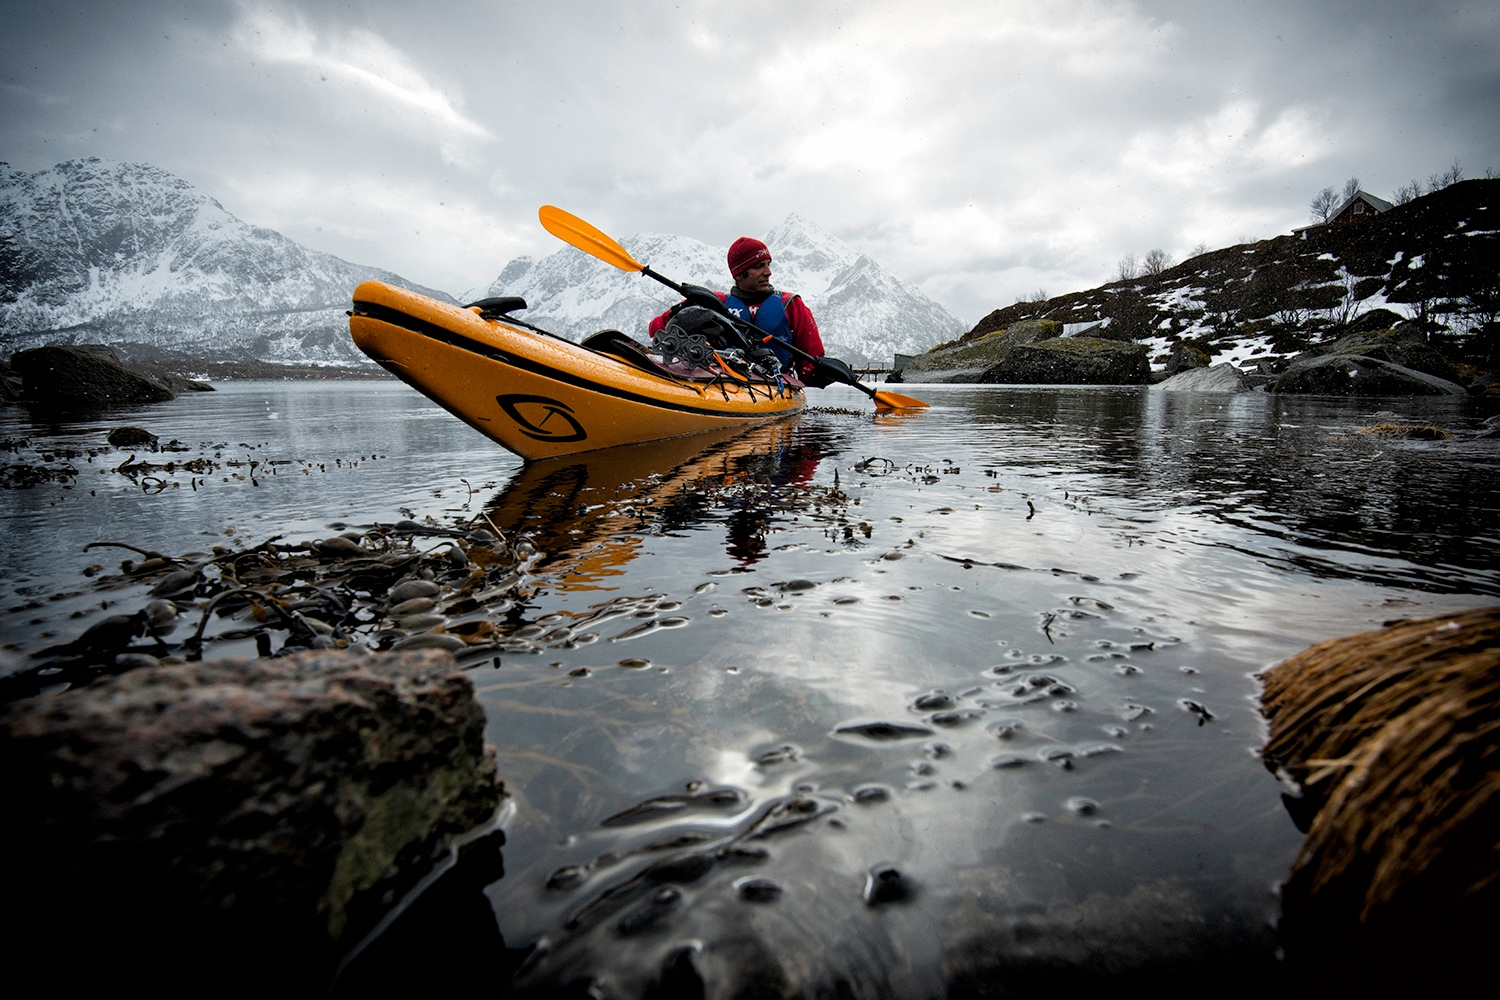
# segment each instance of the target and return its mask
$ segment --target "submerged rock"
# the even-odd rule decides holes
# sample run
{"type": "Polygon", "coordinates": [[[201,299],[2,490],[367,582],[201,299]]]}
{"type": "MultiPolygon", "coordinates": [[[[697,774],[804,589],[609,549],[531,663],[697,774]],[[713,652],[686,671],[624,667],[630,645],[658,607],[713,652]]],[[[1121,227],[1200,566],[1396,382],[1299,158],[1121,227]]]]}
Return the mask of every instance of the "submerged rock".
{"type": "Polygon", "coordinates": [[[143,667],[84,688],[13,702],[0,717],[0,747],[7,762],[0,784],[7,807],[0,823],[17,872],[7,889],[8,924],[0,934],[20,962],[45,964],[63,994],[149,985],[170,995],[320,994],[339,959],[429,870],[452,836],[490,821],[503,795],[470,682],[446,653],[367,654],[311,652],[280,658],[143,667]],[[77,948],[88,949],[87,963],[71,959],[77,948]]]}
{"type": "Polygon", "coordinates": [[[141,427],[127,425],[114,428],[108,433],[106,440],[111,446],[119,448],[127,448],[144,447],[156,450],[159,443],[158,436],[141,427]]]}

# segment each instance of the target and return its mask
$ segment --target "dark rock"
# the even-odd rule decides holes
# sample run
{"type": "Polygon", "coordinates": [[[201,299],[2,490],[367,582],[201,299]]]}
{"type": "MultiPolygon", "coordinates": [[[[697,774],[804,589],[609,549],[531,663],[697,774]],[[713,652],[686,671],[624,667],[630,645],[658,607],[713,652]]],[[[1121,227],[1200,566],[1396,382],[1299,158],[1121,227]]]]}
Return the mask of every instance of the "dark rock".
{"type": "Polygon", "coordinates": [[[1014,347],[1055,337],[1062,332],[1062,324],[1052,321],[1023,321],[1003,330],[995,330],[984,336],[959,345],[940,347],[910,359],[902,369],[900,381],[910,383],[967,383],[981,381],[983,373],[1003,360],[1014,347]]]}
{"type": "Polygon", "coordinates": [[[20,400],[22,396],[22,386],[20,377],[10,369],[8,365],[0,364],[0,403],[7,402],[15,402],[20,400]]]}
{"type": "Polygon", "coordinates": [[[85,409],[121,404],[137,404],[170,401],[177,394],[161,382],[133,372],[120,363],[111,349],[85,346],[49,346],[16,352],[10,364],[22,378],[24,399],[42,405],[67,409],[85,409]]]}
{"type": "Polygon", "coordinates": [[[1201,349],[1186,343],[1180,343],[1175,345],[1165,366],[1165,375],[1173,376],[1185,371],[1208,368],[1211,360],[1209,355],[1201,349]]]}
{"type": "Polygon", "coordinates": [[[121,426],[110,431],[106,440],[112,446],[119,448],[137,448],[146,447],[155,450],[158,445],[158,437],[143,428],[132,426],[121,426]]]}
{"type": "Polygon", "coordinates": [[[1449,382],[1459,382],[1460,378],[1453,365],[1429,345],[1416,324],[1404,324],[1394,328],[1346,335],[1333,343],[1319,346],[1310,352],[1313,356],[1356,355],[1386,362],[1431,375],[1449,382]]]}
{"type": "Polygon", "coordinates": [[[1017,344],[1000,362],[982,374],[978,381],[987,383],[1030,384],[1145,385],[1151,380],[1146,345],[1084,337],[1051,339],[1032,344],[1017,344]]]}
{"type": "Polygon", "coordinates": [[[1351,334],[1364,333],[1392,329],[1403,322],[1403,317],[1390,310],[1382,308],[1377,308],[1363,314],[1347,325],[1346,332],[1351,334]]]}
{"type": "Polygon", "coordinates": [[[321,994],[339,959],[428,871],[450,836],[488,822],[502,795],[470,682],[446,653],[360,655],[320,651],[280,658],[145,667],[83,688],[12,703],[0,717],[0,793],[7,805],[0,826],[14,860],[0,938],[12,950],[10,967],[40,966],[63,995],[146,987],[182,995],[321,994]]]}
{"type": "Polygon", "coordinates": [[[1271,391],[1287,393],[1362,396],[1462,395],[1467,393],[1462,386],[1422,372],[1359,354],[1333,354],[1319,357],[1300,356],[1288,365],[1287,370],[1268,386],[1271,391]]]}
{"type": "Polygon", "coordinates": [[[159,381],[178,394],[186,392],[211,392],[216,391],[213,386],[205,382],[197,381],[177,374],[165,374],[154,377],[159,381]]]}

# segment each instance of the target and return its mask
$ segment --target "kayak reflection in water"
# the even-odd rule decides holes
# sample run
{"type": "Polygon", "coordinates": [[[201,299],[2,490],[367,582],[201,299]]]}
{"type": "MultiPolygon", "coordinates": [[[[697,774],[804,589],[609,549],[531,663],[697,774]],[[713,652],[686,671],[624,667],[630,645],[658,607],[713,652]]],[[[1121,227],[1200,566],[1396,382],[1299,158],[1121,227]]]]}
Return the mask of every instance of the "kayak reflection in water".
{"type": "Polygon", "coordinates": [[[743,566],[761,559],[766,549],[766,537],[779,512],[804,492],[826,452],[826,444],[797,435],[797,419],[711,435],[700,435],[590,453],[576,457],[528,464],[485,506],[488,523],[507,534],[525,534],[542,555],[534,569],[566,591],[610,588],[643,549],[645,537],[675,533],[720,520],[727,524],[726,552],[743,566]],[[795,487],[791,496],[780,492],[795,487]]]}
{"type": "Polygon", "coordinates": [[[803,486],[810,482],[822,457],[822,446],[816,441],[803,442],[784,442],[767,453],[750,456],[742,464],[741,476],[759,489],[737,491],[728,496],[729,513],[726,519],[728,553],[742,568],[753,564],[765,557],[767,538],[781,505],[767,501],[767,487],[803,486]]]}

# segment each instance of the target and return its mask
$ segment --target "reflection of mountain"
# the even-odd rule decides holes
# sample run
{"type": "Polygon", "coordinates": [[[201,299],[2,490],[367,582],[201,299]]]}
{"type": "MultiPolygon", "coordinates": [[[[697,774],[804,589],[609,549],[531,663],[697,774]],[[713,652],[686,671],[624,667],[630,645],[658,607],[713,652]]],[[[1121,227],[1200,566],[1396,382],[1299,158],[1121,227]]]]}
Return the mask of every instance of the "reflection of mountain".
{"type": "Polygon", "coordinates": [[[800,418],[745,430],[735,429],[589,453],[578,457],[528,463],[486,507],[485,518],[505,533],[525,533],[543,555],[535,568],[569,590],[603,589],[641,552],[644,537],[673,533],[716,521],[726,523],[726,551],[743,565],[759,560],[765,549],[765,535],[775,514],[809,504],[813,498],[826,510],[840,506],[837,491],[810,490],[808,485],[821,458],[833,454],[826,441],[801,433],[800,418]]]}

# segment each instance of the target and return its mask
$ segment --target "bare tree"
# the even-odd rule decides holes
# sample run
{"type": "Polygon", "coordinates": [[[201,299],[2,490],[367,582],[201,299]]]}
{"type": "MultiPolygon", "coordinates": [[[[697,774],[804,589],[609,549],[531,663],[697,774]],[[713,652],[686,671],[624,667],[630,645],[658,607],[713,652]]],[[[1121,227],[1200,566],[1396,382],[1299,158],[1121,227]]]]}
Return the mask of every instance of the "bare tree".
{"type": "Polygon", "coordinates": [[[1434,174],[1430,176],[1428,185],[1429,193],[1440,190],[1459,182],[1463,179],[1463,170],[1459,161],[1455,158],[1448,170],[1440,174],[1434,174]]]}
{"type": "Polygon", "coordinates": [[[1044,288],[1038,288],[1028,293],[1019,295],[1015,299],[1015,304],[1030,303],[1039,303],[1047,301],[1049,296],[1044,288]]]}
{"type": "Polygon", "coordinates": [[[1140,275],[1140,265],[1134,253],[1129,251],[1120,260],[1117,267],[1117,280],[1123,281],[1137,279],[1140,275]]]}
{"type": "Polygon", "coordinates": [[[1314,196],[1309,205],[1310,212],[1315,219],[1322,223],[1327,223],[1333,212],[1340,204],[1337,194],[1332,187],[1325,187],[1314,196]]]}
{"type": "Polygon", "coordinates": [[[1337,281],[1342,290],[1337,302],[1333,303],[1327,310],[1329,318],[1335,326],[1346,326],[1356,318],[1361,301],[1357,296],[1358,277],[1342,266],[1338,272],[1337,281]]]}
{"type": "Polygon", "coordinates": [[[1142,274],[1146,276],[1158,276],[1171,266],[1171,259],[1164,250],[1157,248],[1149,251],[1145,256],[1141,265],[1142,274]]]}
{"type": "Polygon", "coordinates": [[[1360,190],[1360,179],[1356,176],[1352,176],[1346,180],[1343,188],[1341,204],[1354,197],[1360,190]]]}
{"type": "Polygon", "coordinates": [[[1208,252],[1210,248],[1206,242],[1199,241],[1189,252],[1188,259],[1194,258],[1202,255],[1208,252]]]}
{"type": "Polygon", "coordinates": [[[1393,202],[1397,205],[1404,205],[1424,195],[1424,190],[1420,181],[1413,179],[1410,183],[1397,189],[1393,196],[1393,202]]]}

